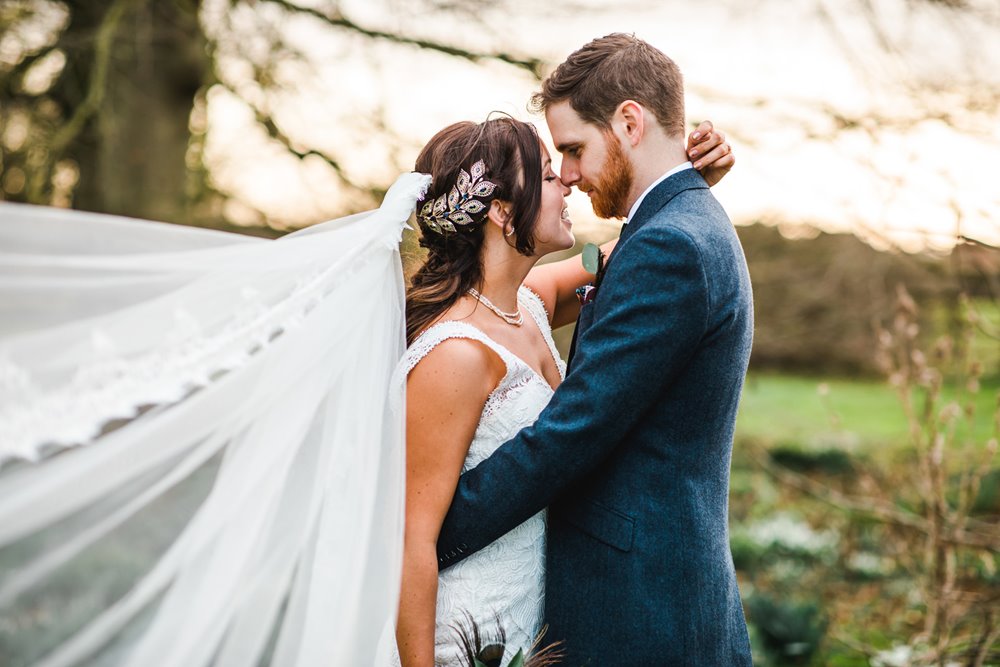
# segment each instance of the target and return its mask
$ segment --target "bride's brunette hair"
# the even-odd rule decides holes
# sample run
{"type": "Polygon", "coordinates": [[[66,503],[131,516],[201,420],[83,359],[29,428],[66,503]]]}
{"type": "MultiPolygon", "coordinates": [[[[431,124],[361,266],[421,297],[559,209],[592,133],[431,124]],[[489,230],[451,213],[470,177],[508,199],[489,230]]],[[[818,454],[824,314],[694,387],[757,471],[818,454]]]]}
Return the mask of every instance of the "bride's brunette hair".
{"type": "Polygon", "coordinates": [[[421,231],[420,245],[428,250],[425,262],[412,277],[406,296],[406,335],[408,344],[471,288],[482,288],[482,253],[488,212],[494,199],[509,204],[508,219],[514,231],[507,241],[521,254],[529,256],[534,252],[534,230],[540,207],[542,156],[540,140],[533,126],[505,116],[480,123],[460,122],[442,129],[427,143],[416,160],[415,171],[432,175],[432,183],[428,191],[417,203],[417,221],[421,231]],[[462,209],[441,226],[442,217],[430,211],[436,201],[444,207],[444,215],[462,209]],[[461,205],[472,200],[473,205],[461,205]]]}

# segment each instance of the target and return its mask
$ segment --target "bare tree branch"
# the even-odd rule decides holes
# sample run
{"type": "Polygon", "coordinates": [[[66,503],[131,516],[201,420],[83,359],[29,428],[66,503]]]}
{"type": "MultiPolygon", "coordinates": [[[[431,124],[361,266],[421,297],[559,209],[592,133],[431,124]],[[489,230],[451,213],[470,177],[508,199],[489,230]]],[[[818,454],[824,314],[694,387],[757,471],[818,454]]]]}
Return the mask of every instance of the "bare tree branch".
{"type": "Polygon", "coordinates": [[[351,31],[367,37],[405,45],[409,45],[478,63],[491,60],[499,61],[528,71],[537,79],[541,79],[544,62],[536,58],[523,58],[505,53],[486,53],[472,51],[455,46],[418,38],[382,31],[365,28],[352,21],[339,12],[329,14],[313,8],[303,7],[286,0],[261,0],[281,7],[288,11],[311,16],[329,25],[351,31]]]}
{"type": "MultiPolygon", "coordinates": [[[[876,518],[886,523],[913,529],[925,534],[930,534],[931,525],[921,516],[898,509],[877,498],[852,498],[808,477],[771,462],[766,452],[756,452],[752,455],[759,466],[777,480],[801,491],[816,499],[839,509],[876,518]]],[[[969,547],[995,550],[1000,549],[1000,534],[993,525],[977,521],[979,530],[955,530],[941,537],[944,542],[969,547]]]]}
{"type": "Polygon", "coordinates": [[[960,242],[985,248],[992,250],[1000,251],[1000,246],[995,246],[974,238],[968,236],[963,234],[958,237],[958,239],[960,242]]]}
{"type": "Polygon", "coordinates": [[[254,114],[255,119],[266,131],[269,137],[278,142],[290,153],[301,160],[312,157],[318,158],[330,167],[347,187],[376,201],[384,195],[384,190],[377,186],[366,186],[357,184],[346,171],[339,161],[327,154],[315,149],[302,147],[282,130],[272,115],[244,97],[230,85],[218,77],[215,83],[221,86],[243,102],[254,114]]]}
{"type": "Polygon", "coordinates": [[[987,617],[984,629],[979,646],[976,649],[975,657],[970,664],[974,667],[984,667],[992,649],[1000,638],[1000,625],[991,612],[987,612],[987,617]]]}

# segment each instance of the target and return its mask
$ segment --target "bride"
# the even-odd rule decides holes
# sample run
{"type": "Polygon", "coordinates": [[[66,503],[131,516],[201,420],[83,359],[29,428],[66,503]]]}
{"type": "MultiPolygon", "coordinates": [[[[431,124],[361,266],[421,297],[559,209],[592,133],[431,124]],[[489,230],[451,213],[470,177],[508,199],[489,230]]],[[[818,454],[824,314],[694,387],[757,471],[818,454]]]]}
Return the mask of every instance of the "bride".
{"type": "Polygon", "coordinates": [[[9,665],[357,665],[384,664],[392,658],[394,625],[404,664],[427,664],[437,642],[440,660],[453,662],[463,656],[446,626],[469,616],[488,629],[497,613],[513,648],[526,648],[539,629],[543,582],[544,516],[536,516],[481,553],[438,577],[432,541],[459,474],[536,416],[565,372],[552,345],[550,328],[573,321],[577,307],[573,289],[590,279],[576,259],[533,267],[540,255],[572,245],[562,186],[532,128],[507,118],[449,127],[427,145],[415,172],[399,178],[378,210],[314,226],[275,241],[80,212],[0,204],[0,664],[9,665]],[[405,298],[398,246],[403,226],[416,205],[428,256],[405,298]],[[404,398],[409,442],[404,494],[404,398]]]}
{"type": "Polygon", "coordinates": [[[578,311],[574,290],[589,278],[577,258],[533,269],[538,257],[572,247],[574,240],[564,198],[570,191],[555,174],[550,157],[531,126],[507,117],[479,124],[460,123],[444,129],[429,142],[417,159],[416,170],[431,172],[433,184],[417,214],[428,259],[414,276],[407,297],[407,351],[402,365],[407,372],[407,491],[402,589],[397,635],[403,665],[469,664],[454,628],[469,622],[488,629],[498,621],[506,634],[509,661],[517,647],[527,650],[540,628],[544,587],[545,518],[542,512],[457,566],[438,574],[436,538],[461,472],[472,467],[537,417],[566,372],[550,333],[553,319],[560,324],[572,321],[578,311]]]}

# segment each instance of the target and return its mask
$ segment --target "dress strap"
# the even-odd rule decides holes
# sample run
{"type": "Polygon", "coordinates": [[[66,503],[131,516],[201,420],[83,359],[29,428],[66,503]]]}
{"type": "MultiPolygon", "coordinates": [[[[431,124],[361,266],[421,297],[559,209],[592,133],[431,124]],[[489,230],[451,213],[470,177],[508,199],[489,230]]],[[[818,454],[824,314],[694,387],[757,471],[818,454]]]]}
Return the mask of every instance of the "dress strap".
{"type": "Polygon", "coordinates": [[[508,376],[516,360],[508,350],[494,341],[479,329],[472,325],[464,322],[451,320],[438,323],[428,328],[417,337],[406,351],[401,364],[402,375],[406,375],[428,354],[443,341],[454,338],[462,338],[475,340],[484,344],[497,354],[505,364],[508,376]]]}
{"type": "Polygon", "coordinates": [[[527,286],[523,285],[518,290],[518,299],[535,321],[547,345],[561,377],[565,379],[565,365],[560,356],[552,335],[552,331],[549,316],[541,297],[527,286]]]}

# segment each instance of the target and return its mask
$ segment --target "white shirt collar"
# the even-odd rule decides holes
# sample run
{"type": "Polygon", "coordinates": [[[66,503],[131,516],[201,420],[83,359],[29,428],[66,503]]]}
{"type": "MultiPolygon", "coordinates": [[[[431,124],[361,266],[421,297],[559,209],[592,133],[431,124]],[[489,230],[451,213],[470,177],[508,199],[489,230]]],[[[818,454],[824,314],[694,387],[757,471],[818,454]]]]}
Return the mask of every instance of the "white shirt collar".
{"type": "Polygon", "coordinates": [[[645,197],[658,185],[671,176],[684,170],[693,168],[693,165],[689,160],[676,166],[664,174],[647,187],[647,188],[638,198],[631,208],[625,223],[626,224],[631,221],[645,197]]]}

